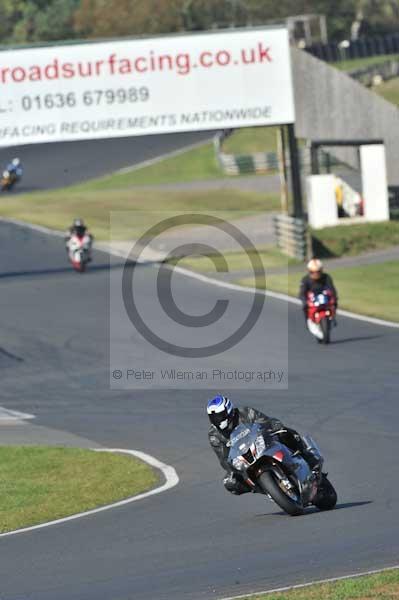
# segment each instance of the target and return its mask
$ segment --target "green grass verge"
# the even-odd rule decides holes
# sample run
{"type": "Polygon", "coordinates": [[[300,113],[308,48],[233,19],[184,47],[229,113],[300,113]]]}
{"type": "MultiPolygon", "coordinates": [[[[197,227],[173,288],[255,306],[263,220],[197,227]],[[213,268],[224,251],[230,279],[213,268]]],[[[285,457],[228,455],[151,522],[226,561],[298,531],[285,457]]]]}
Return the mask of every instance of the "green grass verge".
{"type": "MultiPolygon", "coordinates": [[[[333,63],[333,66],[344,71],[350,71],[379,64],[391,60],[398,60],[399,56],[397,55],[383,55],[381,56],[377,56],[361,59],[357,59],[333,63]]],[[[386,99],[388,101],[399,106],[399,78],[394,78],[394,79],[384,82],[379,85],[372,88],[374,92],[386,99]]]]}
{"type": "MultiPolygon", "coordinates": [[[[224,263],[220,258],[214,255],[210,255],[206,257],[189,257],[179,261],[170,261],[176,262],[179,266],[205,273],[214,273],[217,267],[223,269],[224,263]]],[[[298,264],[297,260],[288,258],[273,247],[266,247],[256,250],[265,269],[276,268],[285,268],[289,264],[298,264]]],[[[228,272],[232,273],[242,271],[252,271],[251,257],[255,254],[249,250],[248,254],[241,252],[227,252],[222,254],[227,264],[228,272]]]]}
{"type": "Polygon", "coordinates": [[[245,128],[236,130],[231,136],[227,138],[223,145],[223,152],[230,154],[248,154],[258,152],[277,152],[277,127],[256,127],[252,128],[245,128]]]}
{"type": "Polygon", "coordinates": [[[124,173],[114,174],[74,186],[70,189],[78,191],[111,190],[124,189],[136,186],[151,186],[172,183],[179,183],[219,178],[226,176],[220,167],[216,159],[213,144],[207,144],[196,148],[192,149],[176,156],[164,159],[154,164],[124,173]]]}
{"type": "Polygon", "coordinates": [[[382,55],[378,56],[340,61],[336,63],[330,63],[335,67],[340,70],[346,71],[350,71],[382,63],[391,60],[399,59],[397,55],[382,55]]]}
{"type": "MultiPolygon", "coordinates": [[[[393,261],[379,264],[347,268],[336,268],[329,270],[332,275],[339,294],[341,308],[358,313],[370,316],[399,322],[399,262],[393,261]]],[[[300,281],[304,273],[291,273],[287,275],[268,275],[266,283],[268,289],[285,293],[297,297],[300,281]]],[[[253,286],[253,278],[239,280],[242,285],[253,286]]]]}
{"type": "MultiPolygon", "coordinates": [[[[154,164],[124,173],[114,174],[77,185],[71,188],[80,191],[91,190],[124,189],[136,186],[149,186],[225,178],[229,177],[221,168],[216,158],[214,147],[211,143],[187,151],[176,156],[164,159],[154,164]]],[[[223,146],[223,152],[234,154],[248,154],[256,152],[277,152],[277,127],[255,127],[236,130],[225,142],[223,146]]]]}
{"type": "Polygon", "coordinates": [[[339,581],[323,584],[317,584],[294,590],[278,593],[263,595],[250,596],[245,600],[393,600],[399,597],[399,569],[393,569],[377,574],[347,579],[339,581]]]}
{"type": "MultiPolygon", "coordinates": [[[[108,240],[110,235],[110,211],[131,211],[129,215],[125,214],[117,223],[112,232],[113,239],[133,239],[145,230],[146,224],[142,219],[138,222],[135,215],[138,211],[160,212],[166,211],[243,211],[247,214],[258,211],[279,210],[281,200],[275,195],[268,195],[244,190],[175,191],[124,189],[94,190],[87,186],[87,189],[66,188],[61,190],[20,195],[0,195],[0,216],[17,219],[55,229],[65,230],[75,217],[79,216],[86,220],[97,240],[108,240]]],[[[148,225],[154,224],[154,217],[149,216],[148,225]]]]}
{"type": "Polygon", "coordinates": [[[130,456],[70,448],[50,447],[10,447],[0,447],[0,532],[10,531],[64,517],[111,503],[153,488],[158,480],[157,474],[146,464],[130,456]]]}
{"type": "Polygon", "coordinates": [[[312,234],[315,239],[314,250],[315,254],[321,257],[333,256],[337,257],[346,256],[354,256],[364,252],[378,250],[399,244],[399,221],[388,221],[390,222],[370,223],[330,227],[319,230],[313,230],[312,234]]]}
{"type": "Polygon", "coordinates": [[[381,84],[377,86],[373,87],[373,91],[384,98],[388,101],[394,104],[399,106],[399,78],[395,78],[381,84]]]}

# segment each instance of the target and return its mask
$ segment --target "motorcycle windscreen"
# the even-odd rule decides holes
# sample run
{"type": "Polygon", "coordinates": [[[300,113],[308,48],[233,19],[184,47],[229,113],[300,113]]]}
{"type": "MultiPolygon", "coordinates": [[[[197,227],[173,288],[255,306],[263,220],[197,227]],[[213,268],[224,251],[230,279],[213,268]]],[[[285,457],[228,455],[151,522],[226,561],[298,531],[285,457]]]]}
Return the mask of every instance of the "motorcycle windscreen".
{"type": "Polygon", "coordinates": [[[246,453],[254,443],[256,439],[258,431],[257,428],[252,425],[242,424],[235,428],[231,434],[229,443],[230,447],[229,456],[229,460],[233,460],[233,459],[246,453]]]}
{"type": "Polygon", "coordinates": [[[315,299],[315,304],[317,304],[319,306],[324,306],[329,304],[330,300],[328,295],[324,293],[320,293],[322,294],[318,294],[315,299]]]}

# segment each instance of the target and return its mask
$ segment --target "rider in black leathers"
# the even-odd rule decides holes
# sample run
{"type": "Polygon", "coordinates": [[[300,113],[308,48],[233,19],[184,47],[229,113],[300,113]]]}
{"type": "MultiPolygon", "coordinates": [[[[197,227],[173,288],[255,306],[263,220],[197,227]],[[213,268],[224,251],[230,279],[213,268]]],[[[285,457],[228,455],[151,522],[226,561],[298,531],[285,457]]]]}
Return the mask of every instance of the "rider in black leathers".
{"type": "Polygon", "coordinates": [[[303,310],[306,318],[307,318],[308,306],[308,292],[312,292],[316,294],[320,294],[326,289],[330,289],[335,298],[335,310],[338,306],[338,293],[335,287],[331,276],[323,271],[323,264],[318,258],[312,258],[307,265],[308,273],[301,281],[300,288],[298,295],[301,301],[303,310]]]}
{"type": "Polygon", "coordinates": [[[318,457],[308,449],[302,438],[294,429],[288,428],[278,419],[267,416],[263,413],[251,407],[233,408],[231,401],[222,396],[218,396],[208,403],[208,414],[211,424],[208,434],[209,441],[219,460],[222,467],[227,472],[223,482],[226,489],[233,494],[238,495],[253,491],[240,477],[240,476],[227,461],[229,450],[227,443],[234,428],[243,423],[257,423],[263,425],[266,432],[278,435],[279,441],[294,451],[299,451],[308,464],[316,473],[321,467],[318,457]],[[214,417],[224,412],[227,416],[228,425],[221,429],[218,422],[214,417]],[[216,403],[218,413],[210,412],[216,403]],[[229,413],[229,404],[232,408],[229,413]]]}

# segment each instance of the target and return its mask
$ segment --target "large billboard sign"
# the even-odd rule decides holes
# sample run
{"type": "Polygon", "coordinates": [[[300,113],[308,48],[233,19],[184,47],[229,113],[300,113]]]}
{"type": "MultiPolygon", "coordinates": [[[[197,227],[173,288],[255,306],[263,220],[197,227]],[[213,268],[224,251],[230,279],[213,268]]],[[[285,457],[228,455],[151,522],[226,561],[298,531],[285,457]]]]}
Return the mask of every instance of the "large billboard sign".
{"type": "Polygon", "coordinates": [[[294,123],[294,103],[288,34],[284,28],[265,28],[165,37],[0,51],[0,146],[124,136],[294,123]]]}

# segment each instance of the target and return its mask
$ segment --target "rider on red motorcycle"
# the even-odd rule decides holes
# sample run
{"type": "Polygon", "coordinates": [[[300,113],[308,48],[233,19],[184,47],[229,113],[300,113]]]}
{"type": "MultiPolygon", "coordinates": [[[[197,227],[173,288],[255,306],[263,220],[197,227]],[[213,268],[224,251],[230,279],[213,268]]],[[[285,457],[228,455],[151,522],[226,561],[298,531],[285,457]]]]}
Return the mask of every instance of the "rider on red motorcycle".
{"type": "Polygon", "coordinates": [[[308,274],[302,279],[299,292],[299,297],[302,303],[305,319],[307,319],[308,308],[307,303],[309,291],[315,294],[321,294],[324,290],[329,289],[335,298],[335,309],[337,309],[338,303],[338,295],[331,276],[323,272],[323,266],[322,261],[316,258],[312,258],[307,265],[308,274]]]}

